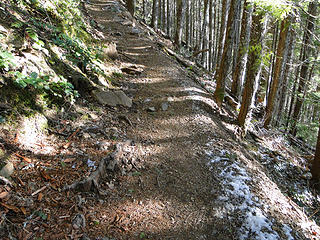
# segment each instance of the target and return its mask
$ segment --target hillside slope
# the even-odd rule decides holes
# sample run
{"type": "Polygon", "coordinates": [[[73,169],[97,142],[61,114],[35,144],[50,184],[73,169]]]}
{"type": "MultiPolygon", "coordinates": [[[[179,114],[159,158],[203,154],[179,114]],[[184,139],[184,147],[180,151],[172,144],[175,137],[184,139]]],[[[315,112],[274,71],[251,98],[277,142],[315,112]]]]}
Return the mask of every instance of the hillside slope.
{"type": "MultiPolygon", "coordinates": [[[[92,22],[101,30],[99,43],[116,45],[118,53],[114,57],[114,61],[98,62],[102,72],[109,72],[114,91],[121,89],[132,99],[132,104],[115,106],[103,105],[101,99],[95,100],[90,91],[104,85],[87,76],[85,81],[89,86],[78,85],[69,78],[81,95],[76,102],[57,106],[58,111],[46,106],[45,110],[28,118],[21,117],[21,129],[4,121],[0,133],[2,159],[7,158],[5,167],[16,169],[0,181],[0,238],[5,239],[215,239],[318,239],[320,232],[317,222],[318,195],[309,186],[308,164],[296,151],[286,144],[285,138],[276,132],[257,131],[259,137],[254,139],[249,136],[245,139],[237,138],[237,128],[228,109],[219,112],[212,98],[212,94],[196,82],[205,81],[200,77],[194,82],[195,76],[179,64],[161,48],[163,39],[151,32],[130,15],[119,1],[94,1],[84,4],[82,10],[88,13],[92,22]],[[44,127],[39,126],[43,119],[44,127]]],[[[65,66],[73,66],[81,76],[88,74],[86,69],[81,70],[82,59],[76,69],[70,61],[65,66]]],[[[9,96],[6,103],[12,108],[9,96]]]]}

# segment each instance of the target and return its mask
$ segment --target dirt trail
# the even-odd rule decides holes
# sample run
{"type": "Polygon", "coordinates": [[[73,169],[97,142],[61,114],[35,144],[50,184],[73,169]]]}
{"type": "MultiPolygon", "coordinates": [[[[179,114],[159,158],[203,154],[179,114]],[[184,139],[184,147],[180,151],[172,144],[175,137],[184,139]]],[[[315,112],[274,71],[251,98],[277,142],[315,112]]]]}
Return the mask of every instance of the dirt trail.
{"type": "Polygon", "coordinates": [[[130,17],[121,4],[116,0],[101,1],[95,0],[86,5],[90,15],[98,22],[107,38],[115,42],[119,53],[118,64],[124,66],[134,65],[143,69],[143,74],[135,76],[126,75],[118,83],[133,100],[134,106],[124,113],[133,124],[126,129],[127,138],[141,144],[140,152],[136,157],[143,161],[144,169],[136,173],[122,176],[110,195],[94,207],[103,221],[90,232],[92,236],[108,236],[118,239],[290,239],[290,228],[286,228],[286,223],[291,223],[300,217],[288,206],[283,205],[281,209],[275,206],[265,207],[262,213],[258,199],[268,197],[264,202],[272,205],[281,200],[287,201],[276,186],[262,173],[261,165],[254,162],[253,158],[235,138],[232,132],[232,125],[222,121],[215,111],[212,96],[187,76],[188,72],[162,51],[152,35],[138,23],[130,17]],[[281,211],[287,208],[293,213],[285,219],[281,217],[281,211]],[[257,175],[257,183],[247,186],[253,175],[257,175]],[[275,213],[269,222],[270,212],[275,213]],[[268,190],[263,189],[264,184],[269,186],[268,190]],[[266,233],[259,237],[263,229],[266,233]],[[271,195],[267,191],[274,191],[271,195]]]}
{"type": "Polygon", "coordinates": [[[131,191],[129,195],[124,196],[112,210],[121,211],[122,224],[126,226],[127,231],[122,234],[118,233],[115,237],[133,238],[143,234],[151,239],[209,239],[216,223],[212,218],[213,196],[211,192],[213,188],[211,173],[206,165],[205,160],[200,157],[201,146],[205,145],[211,134],[207,126],[202,125],[198,107],[193,97],[210,98],[210,95],[188,78],[186,70],[182,69],[175,61],[158,49],[156,42],[138,25],[134,26],[126,18],[122,18],[121,9],[116,1],[99,2],[95,1],[87,7],[91,15],[101,24],[106,24],[105,34],[115,41],[122,59],[143,68],[143,74],[136,77],[126,77],[122,85],[123,89],[128,87],[128,91],[132,94],[137,112],[131,112],[128,116],[135,125],[128,132],[128,137],[138,142],[145,142],[143,158],[145,163],[146,169],[139,178],[131,177],[122,182],[124,191],[131,191]],[[148,112],[148,107],[154,107],[156,112],[148,112]],[[115,34],[121,35],[121,37],[111,37],[115,34]]]}

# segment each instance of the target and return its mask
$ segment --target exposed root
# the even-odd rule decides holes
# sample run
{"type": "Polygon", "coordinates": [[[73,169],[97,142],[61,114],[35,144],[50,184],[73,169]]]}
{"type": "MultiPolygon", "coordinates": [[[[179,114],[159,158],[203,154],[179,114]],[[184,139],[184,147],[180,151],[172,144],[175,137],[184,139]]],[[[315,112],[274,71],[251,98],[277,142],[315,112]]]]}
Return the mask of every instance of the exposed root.
{"type": "Polygon", "coordinates": [[[114,152],[101,160],[98,167],[96,171],[95,171],[88,177],[82,180],[66,186],[62,189],[65,191],[73,190],[85,192],[91,192],[89,191],[95,192],[101,195],[105,195],[106,193],[100,189],[99,182],[99,181],[107,175],[108,171],[114,171],[121,161],[122,160],[123,152],[124,147],[125,147],[131,144],[131,141],[126,141],[128,142],[116,144],[116,150],[115,148],[114,152]]]}

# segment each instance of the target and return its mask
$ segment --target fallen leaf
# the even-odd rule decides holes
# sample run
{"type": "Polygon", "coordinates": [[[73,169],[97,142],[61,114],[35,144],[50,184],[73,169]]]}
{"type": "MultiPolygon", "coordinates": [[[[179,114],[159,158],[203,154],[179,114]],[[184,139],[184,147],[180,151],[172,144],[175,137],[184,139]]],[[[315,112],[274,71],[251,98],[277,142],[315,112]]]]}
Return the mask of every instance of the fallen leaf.
{"type": "Polygon", "coordinates": [[[44,171],[40,170],[40,171],[41,178],[42,176],[45,180],[50,181],[52,178],[44,171]]]}
{"type": "Polygon", "coordinates": [[[39,193],[38,197],[38,201],[41,201],[43,197],[43,193],[39,193]]]}
{"type": "Polygon", "coordinates": [[[63,147],[66,149],[69,147],[72,142],[71,140],[80,130],[80,128],[78,128],[68,137],[67,141],[68,139],[68,141],[63,147]]]}
{"type": "Polygon", "coordinates": [[[27,212],[25,208],[24,207],[20,207],[21,212],[25,215],[27,214],[27,212]]]}
{"type": "Polygon", "coordinates": [[[65,149],[66,149],[71,145],[72,141],[67,142],[65,145],[63,145],[64,150],[65,149]]]}
{"type": "Polygon", "coordinates": [[[5,192],[1,192],[0,195],[0,199],[2,199],[6,198],[9,194],[8,192],[4,191],[5,192]]]}
{"type": "Polygon", "coordinates": [[[18,157],[21,158],[28,163],[31,163],[32,161],[32,160],[17,153],[14,154],[18,157]]]}
{"type": "Polygon", "coordinates": [[[74,161],[76,159],[74,158],[68,158],[62,161],[65,163],[70,163],[74,161]]]}

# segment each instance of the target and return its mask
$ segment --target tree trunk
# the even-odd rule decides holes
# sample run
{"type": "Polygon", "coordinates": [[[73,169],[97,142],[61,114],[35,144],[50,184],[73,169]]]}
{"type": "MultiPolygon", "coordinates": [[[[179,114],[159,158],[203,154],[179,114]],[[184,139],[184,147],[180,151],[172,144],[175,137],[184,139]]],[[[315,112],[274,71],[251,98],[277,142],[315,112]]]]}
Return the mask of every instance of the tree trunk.
{"type": "Polygon", "coordinates": [[[260,14],[253,14],[250,38],[250,45],[249,43],[250,50],[248,54],[248,59],[246,75],[246,79],[243,92],[242,98],[242,102],[240,110],[238,117],[238,122],[240,127],[246,129],[246,121],[248,113],[250,110],[252,99],[254,87],[254,82],[256,78],[260,65],[260,61],[262,49],[262,38],[263,26],[261,22],[263,16],[260,14]]]}
{"type": "Polygon", "coordinates": [[[171,39],[171,32],[170,30],[171,26],[170,15],[171,17],[170,8],[170,4],[169,0],[167,0],[167,7],[166,5],[167,9],[167,18],[166,22],[167,26],[167,34],[171,39]]]}
{"type": "Polygon", "coordinates": [[[288,100],[287,102],[288,91],[289,81],[288,76],[290,69],[291,64],[294,51],[294,33],[292,29],[291,28],[290,34],[290,38],[289,40],[287,54],[286,63],[284,67],[282,86],[280,94],[281,94],[278,112],[277,111],[276,117],[277,115],[277,123],[279,127],[283,124],[283,120],[285,116],[288,100]]]}
{"type": "Polygon", "coordinates": [[[224,47],[225,37],[226,24],[227,8],[227,0],[222,0],[222,13],[220,25],[219,42],[218,52],[217,59],[216,67],[220,66],[222,52],[224,47]]]}
{"type": "Polygon", "coordinates": [[[179,46],[181,45],[182,29],[182,20],[183,4],[183,0],[176,0],[177,13],[176,18],[177,25],[175,34],[174,41],[177,46],[179,46]]]}
{"type": "Polygon", "coordinates": [[[214,93],[214,97],[216,102],[219,107],[221,107],[224,98],[225,92],[227,74],[229,69],[231,65],[231,63],[229,59],[231,59],[232,47],[231,49],[232,41],[232,29],[234,18],[234,12],[235,0],[231,0],[230,6],[230,10],[229,12],[227,25],[226,40],[224,46],[223,52],[219,69],[218,68],[217,82],[216,89],[214,93]]]}
{"type": "Polygon", "coordinates": [[[162,29],[162,22],[163,24],[162,15],[162,0],[158,0],[158,28],[161,29],[162,29]]]}
{"type": "Polygon", "coordinates": [[[161,16],[162,22],[161,20],[162,31],[165,32],[166,28],[166,0],[162,0],[162,18],[161,16]]]}
{"type": "Polygon", "coordinates": [[[209,48],[208,65],[208,70],[210,71],[212,70],[213,52],[214,51],[213,46],[213,0],[209,0],[209,27],[208,25],[209,31],[209,48]]]}
{"type": "MultiPolygon", "coordinates": [[[[202,37],[203,35],[202,44],[202,50],[208,48],[208,36],[207,32],[208,20],[208,0],[204,0],[204,7],[203,18],[203,22],[202,37]]],[[[207,52],[203,52],[201,56],[201,61],[203,66],[206,68],[207,66],[206,62],[207,58],[206,59],[207,52]]]]}
{"type": "Polygon", "coordinates": [[[317,3],[317,0],[314,1],[309,3],[308,11],[307,26],[307,27],[304,34],[304,39],[302,47],[303,49],[302,57],[301,62],[302,60],[302,66],[300,72],[300,79],[298,89],[298,95],[300,94],[300,97],[298,96],[297,99],[293,113],[293,123],[289,132],[295,136],[297,132],[297,124],[301,108],[304,100],[301,96],[304,92],[308,74],[309,62],[308,58],[310,57],[311,50],[312,50],[310,46],[312,39],[314,28],[315,17],[317,13],[318,1],[317,3]]]}
{"type": "Polygon", "coordinates": [[[135,0],[126,0],[126,2],[127,8],[131,15],[134,16],[135,8],[135,0]]]}
{"type": "Polygon", "coordinates": [[[315,181],[320,181],[320,126],[319,128],[318,139],[317,141],[316,150],[314,158],[311,169],[312,179],[317,180],[315,181]]]}
{"type": "Polygon", "coordinates": [[[249,2],[245,1],[243,9],[243,13],[241,25],[240,41],[240,45],[238,50],[236,68],[235,66],[235,70],[233,73],[232,80],[231,92],[233,96],[237,99],[238,99],[240,90],[241,76],[242,70],[244,67],[244,57],[248,47],[248,42],[250,38],[250,31],[248,31],[249,25],[251,22],[251,14],[252,8],[248,9],[248,3],[249,2]]]}
{"type": "Polygon", "coordinates": [[[268,97],[265,116],[264,125],[265,128],[269,128],[268,127],[272,119],[272,116],[274,108],[274,102],[279,88],[278,88],[280,81],[281,70],[284,56],[286,43],[288,32],[289,27],[288,25],[290,22],[290,18],[288,17],[282,21],[280,31],[280,35],[277,49],[276,60],[274,70],[273,78],[268,97]]]}
{"type": "Polygon", "coordinates": [[[185,33],[185,37],[186,47],[189,48],[190,44],[189,40],[190,38],[190,0],[186,0],[186,16],[185,33]]]}
{"type": "Polygon", "coordinates": [[[158,0],[153,0],[152,14],[151,25],[152,28],[157,29],[158,25],[158,8],[157,6],[158,0]]]}

